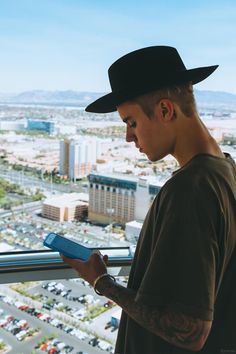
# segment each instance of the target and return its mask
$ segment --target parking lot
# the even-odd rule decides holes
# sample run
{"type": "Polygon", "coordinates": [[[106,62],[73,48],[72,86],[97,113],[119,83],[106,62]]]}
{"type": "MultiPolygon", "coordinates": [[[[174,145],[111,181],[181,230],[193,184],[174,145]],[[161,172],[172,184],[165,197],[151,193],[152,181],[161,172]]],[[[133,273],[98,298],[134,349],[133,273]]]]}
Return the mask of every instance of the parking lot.
{"type": "Polygon", "coordinates": [[[41,302],[35,301],[30,298],[26,302],[26,298],[19,296],[17,301],[10,295],[12,291],[0,295],[0,336],[6,344],[11,346],[10,354],[31,354],[33,349],[37,353],[60,354],[67,353],[78,354],[76,353],[92,354],[113,353],[117,330],[105,329],[106,324],[117,307],[109,304],[106,298],[94,296],[93,290],[88,287],[82,280],[70,281],[65,280],[61,282],[43,282],[29,289],[29,294],[35,295],[40,294],[41,302]],[[87,310],[92,303],[108,310],[92,320],[83,321],[87,310]],[[45,308],[46,303],[51,305],[45,308]],[[59,311],[63,306],[63,312],[59,311]]]}
{"type": "MultiPolygon", "coordinates": [[[[9,354],[29,354],[36,353],[61,354],[65,353],[80,354],[92,354],[113,353],[117,334],[117,328],[111,326],[111,317],[117,308],[105,298],[95,294],[93,289],[81,279],[71,280],[36,282],[28,287],[24,296],[7,285],[1,285],[0,308],[0,340],[11,348],[9,354]]],[[[109,245],[107,240],[111,240],[110,246],[127,246],[126,242],[117,238],[111,239],[107,232],[101,227],[84,223],[60,223],[41,218],[38,214],[23,211],[19,214],[13,214],[3,218],[0,223],[0,252],[23,250],[44,249],[42,242],[46,234],[52,231],[56,231],[68,237],[73,237],[84,245],[101,247],[109,245]]]]}
{"type": "MultiPolygon", "coordinates": [[[[49,232],[55,232],[70,238],[72,238],[88,247],[105,247],[109,246],[118,247],[128,246],[131,244],[124,240],[124,235],[117,233],[110,234],[107,229],[87,223],[79,222],[67,222],[61,223],[41,217],[39,212],[27,212],[23,210],[21,214],[13,214],[2,219],[0,223],[0,241],[2,240],[10,245],[17,250],[39,250],[46,249],[43,245],[43,240],[49,232]]],[[[0,252],[2,251],[0,246],[0,252]]]]}

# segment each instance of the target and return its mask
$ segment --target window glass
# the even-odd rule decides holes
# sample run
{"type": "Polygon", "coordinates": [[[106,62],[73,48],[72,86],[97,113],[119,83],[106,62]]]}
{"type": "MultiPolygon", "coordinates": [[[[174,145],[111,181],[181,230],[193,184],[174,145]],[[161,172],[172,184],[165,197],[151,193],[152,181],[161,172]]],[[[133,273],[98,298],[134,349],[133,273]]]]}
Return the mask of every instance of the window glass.
{"type": "MultiPolygon", "coordinates": [[[[67,0],[52,1],[44,0],[38,1],[13,0],[2,2],[0,14],[1,73],[0,92],[0,256],[10,252],[44,250],[43,241],[48,232],[56,232],[90,247],[129,247],[129,254],[133,255],[146,212],[162,186],[179,166],[170,156],[152,164],[133,144],[125,141],[125,126],[116,112],[99,115],[85,112],[84,107],[110,90],[107,69],[112,62],[127,52],[146,46],[165,44],[177,47],[189,67],[221,64],[213,76],[194,87],[200,117],[224,151],[229,152],[236,161],[236,91],[235,86],[236,68],[235,64],[236,48],[234,43],[236,34],[236,2],[231,0],[217,1],[199,0],[195,4],[191,2],[170,0],[166,2],[144,1],[138,4],[134,1],[99,1],[95,2],[67,0]]],[[[1,286],[0,301],[0,347],[15,353],[63,352],[98,354],[104,352],[113,353],[120,313],[120,309],[107,299],[99,297],[82,279],[71,280],[32,282],[1,286]]],[[[121,279],[125,284],[128,279],[121,279]]]]}
{"type": "Polygon", "coordinates": [[[126,235],[126,222],[138,221],[142,223],[149,206],[163,184],[178,166],[173,158],[168,157],[153,164],[130,143],[125,142],[125,127],[116,112],[102,115],[84,112],[84,107],[110,89],[106,71],[110,63],[125,52],[141,47],[163,43],[178,47],[189,66],[221,64],[214,76],[194,88],[200,116],[224,151],[229,152],[235,160],[236,131],[235,64],[233,60],[235,48],[232,42],[235,31],[235,5],[232,1],[216,2],[213,10],[209,1],[201,1],[196,5],[184,3],[177,6],[170,0],[171,6],[150,1],[149,7],[144,3],[134,7],[122,0],[119,4],[89,4],[85,2],[65,1],[53,2],[45,1],[32,3],[12,1],[4,4],[1,10],[0,18],[2,25],[0,37],[2,52],[1,62],[0,113],[0,210],[1,214],[0,237],[0,252],[43,249],[42,240],[48,232],[53,231],[87,244],[101,246],[107,243],[107,235],[104,227],[113,223],[111,242],[117,243],[116,235],[120,235],[120,245],[125,246],[130,244],[126,235]],[[164,21],[156,21],[156,13],[164,13],[167,7],[169,16],[168,27],[164,21]],[[198,43],[191,40],[197,35],[203,38],[198,43]],[[178,37],[174,36],[174,28],[179,28],[178,37]],[[118,231],[115,226],[116,222],[123,225],[118,231]],[[153,33],[161,33],[161,39],[155,37],[153,33]],[[135,212],[126,212],[133,207],[135,212]],[[141,204],[143,211],[138,213],[141,204]],[[182,38],[180,47],[178,38],[182,38]]]}

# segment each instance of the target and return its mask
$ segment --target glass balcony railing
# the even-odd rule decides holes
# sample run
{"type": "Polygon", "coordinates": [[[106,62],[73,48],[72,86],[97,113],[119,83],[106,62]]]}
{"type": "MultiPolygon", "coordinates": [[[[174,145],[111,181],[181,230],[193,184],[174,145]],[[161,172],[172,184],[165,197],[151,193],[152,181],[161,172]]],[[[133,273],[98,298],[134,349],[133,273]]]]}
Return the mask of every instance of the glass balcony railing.
{"type": "MultiPolygon", "coordinates": [[[[73,354],[82,353],[97,354],[114,353],[114,349],[121,310],[115,303],[102,296],[98,296],[87,282],[80,278],[77,272],[64,263],[57,252],[44,250],[40,251],[26,251],[2,253],[0,259],[0,344],[9,354],[22,353],[26,354],[49,353],[69,353],[73,354]]],[[[100,252],[109,256],[108,265],[108,272],[117,277],[125,286],[132,262],[129,247],[108,247],[106,248],[99,248],[100,252]]]]}

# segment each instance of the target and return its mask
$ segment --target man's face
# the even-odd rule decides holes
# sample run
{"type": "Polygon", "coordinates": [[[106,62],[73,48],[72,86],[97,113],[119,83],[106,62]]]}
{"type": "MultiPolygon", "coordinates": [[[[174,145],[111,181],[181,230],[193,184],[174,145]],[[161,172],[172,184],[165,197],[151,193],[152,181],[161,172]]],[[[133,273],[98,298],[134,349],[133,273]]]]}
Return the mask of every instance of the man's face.
{"type": "Polygon", "coordinates": [[[169,132],[170,131],[164,121],[161,115],[161,110],[158,104],[155,110],[154,117],[150,118],[145,114],[139,104],[132,102],[126,102],[117,107],[117,109],[121,118],[126,124],[126,142],[134,142],[136,147],[140,152],[145,153],[150,161],[155,161],[159,160],[167,155],[171,152],[171,136],[169,132]]]}

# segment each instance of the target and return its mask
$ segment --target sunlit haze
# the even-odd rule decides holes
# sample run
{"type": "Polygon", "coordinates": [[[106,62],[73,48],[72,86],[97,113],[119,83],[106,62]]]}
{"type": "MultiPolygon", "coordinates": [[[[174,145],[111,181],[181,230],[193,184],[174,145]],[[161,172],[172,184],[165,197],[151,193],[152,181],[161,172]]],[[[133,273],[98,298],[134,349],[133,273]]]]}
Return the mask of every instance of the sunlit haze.
{"type": "Polygon", "coordinates": [[[4,93],[38,89],[49,90],[67,90],[103,92],[110,91],[107,75],[107,70],[110,64],[119,57],[128,52],[143,47],[153,45],[169,45],[177,47],[188,69],[189,68],[219,64],[219,69],[208,79],[196,87],[200,89],[231,92],[236,93],[235,79],[236,75],[236,4],[235,0],[201,0],[195,1],[175,0],[158,1],[154,0],[146,1],[121,0],[117,1],[103,0],[96,1],[76,0],[37,0],[33,1],[21,0],[1,1],[0,10],[1,79],[0,84],[0,92],[4,93]]]}

